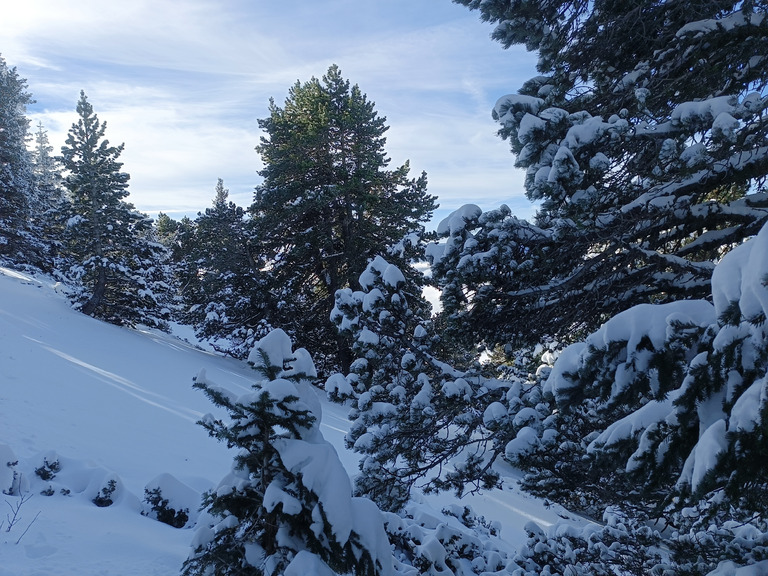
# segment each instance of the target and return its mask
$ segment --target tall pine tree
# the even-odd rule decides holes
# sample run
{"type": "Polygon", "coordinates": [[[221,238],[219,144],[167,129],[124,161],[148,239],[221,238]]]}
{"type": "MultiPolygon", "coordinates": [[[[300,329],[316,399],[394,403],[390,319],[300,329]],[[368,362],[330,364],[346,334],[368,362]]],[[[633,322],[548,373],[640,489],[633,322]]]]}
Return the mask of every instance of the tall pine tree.
{"type": "Polygon", "coordinates": [[[520,93],[501,97],[492,112],[501,125],[500,135],[510,142],[518,166],[526,170],[525,192],[540,205],[536,230],[508,215],[475,220],[468,229],[478,230],[474,240],[455,253],[464,268],[453,275],[449,310],[464,320],[463,327],[489,339],[507,339],[524,333],[536,340],[543,334],[566,335],[579,325],[589,331],[614,314],[635,304],[707,297],[714,259],[759,230],[768,218],[768,195],[764,186],[768,169],[768,98],[768,10],[764,2],[709,1],[657,2],[490,0],[458,0],[497,25],[492,35],[506,46],[521,44],[538,54],[538,75],[522,85],[520,93]],[[482,258],[490,250],[510,254],[509,264],[500,268],[482,258]]]}
{"type": "Polygon", "coordinates": [[[46,263],[55,266],[55,260],[62,249],[62,237],[65,227],[67,216],[70,211],[70,203],[65,193],[60,161],[53,153],[53,148],[50,144],[47,131],[43,127],[42,123],[38,123],[37,130],[34,135],[34,145],[31,155],[33,172],[35,179],[35,192],[29,199],[30,226],[36,237],[40,238],[45,249],[46,263]]]}
{"type": "Polygon", "coordinates": [[[77,287],[73,295],[76,305],[83,313],[118,324],[144,324],[162,326],[168,313],[164,308],[168,287],[162,262],[165,256],[164,248],[152,238],[151,219],[133,209],[133,205],[124,200],[128,195],[128,174],[121,171],[122,163],[118,161],[124,145],[113,147],[105,137],[106,123],[100,122],[82,91],[77,105],[78,121],[72,125],[62,152],[62,162],[66,172],[65,185],[72,198],[71,216],[67,223],[65,237],[68,266],[67,274],[77,287]]]}
{"type": "Polygon", "coordinates": [[[349,367],[349,343],[339,340],[329,319],[336,290],[350,286],[354,288],[369,259],[421,227],[435,207],[435,198],[426,193],[426,175],[411,180],[407,163],[393,170],[387,169],[389,162],[384,149],[387,126],[357,85],[351,86],[334,64],[322,78],[297,83],[291,88],[283,108],[271,101],[269,117],[259,122],[266,135],[257,148],[265,165],[251,212],[254,220],[254,237],[266,259],[270,274],[271,323],[284,327],[304,346],[316,351],[318,364],[324,368],[336,365],[349,367]]]}
{"type": "Polygon", "coordinates": [[[0,256],[20,265],[29,263],[38,264],[38,259],[33,253],[32,240],[28,231],[29,199],[34,194],[34,179],[27,145],[29,121],[26,116],[26,108],[32,101],[31,95],[27,90],[26,80],[20,77],[15,67],[9,67],[4,59],[0,55],[0,256]]]}
{"type": "Polygon", "coordinates": [[[189,273],[182,294],[188,310],[187,318],[195,327],[199,337],[212,341],[214,346],[236,357],[246,358],[254,343],[268,331],[264,318],[263,273],[248,234],[248,223],[245,210],[229,200],[229,191],[224,186],[223,180],[218,179],[212,207],[199,214],[194,223],[194,234],[186,239],[188,250],[187,260],[189,273]]]}

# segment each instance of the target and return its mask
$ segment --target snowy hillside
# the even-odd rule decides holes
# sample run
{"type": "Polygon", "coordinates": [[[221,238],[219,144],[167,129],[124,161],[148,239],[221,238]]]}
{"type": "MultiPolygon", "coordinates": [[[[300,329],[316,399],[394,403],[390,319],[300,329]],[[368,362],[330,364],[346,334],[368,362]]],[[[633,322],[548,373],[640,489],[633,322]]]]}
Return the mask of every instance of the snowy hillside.
{"type": "MultiPolygon", "coordinates": [[[[215,408],[202,393],[192,388],[192,378],[203,369],[210,380],[238,394],[248,390],[255,374],[246,363],[208,353],[166,334],[123,329],[90,318],[73,311],[49,279],[28,277],[7,269],[0,269],[0,482],[5,493],[0,496],[0,576],[95,575],[176,575],[190,550],[200,493],[216,485],[230,470],[233,454],[208,436],[196,421],[215,408]],[[179,530],[140,513],[150,511],[144,500],[145,488],[163,484],[164,493],[190,509],[187,525],[179,530]],[[92,501],[100,495],[115,501],[111,506],[99,507],[92,501]]],[[[532,520],[545,527],[558,520],[558,512],[517,491],[513,469],[508,469],[505,489],[465,499],[477,514],[500,524],[503,543],[515,548],[525,540],[523,525],[532,520]]],[[[328,403],[318,389],[323,411],[321,433],[334,445],[343,464],[352,475],[357,470],[357,456],[345,450],[343,439],[349,425],[346,407],[328,403]]],[[[451,521],[438,512],[453,500],[450,494],[426,498],[418,505],[421,512],[447,522],[451,521]]]]}

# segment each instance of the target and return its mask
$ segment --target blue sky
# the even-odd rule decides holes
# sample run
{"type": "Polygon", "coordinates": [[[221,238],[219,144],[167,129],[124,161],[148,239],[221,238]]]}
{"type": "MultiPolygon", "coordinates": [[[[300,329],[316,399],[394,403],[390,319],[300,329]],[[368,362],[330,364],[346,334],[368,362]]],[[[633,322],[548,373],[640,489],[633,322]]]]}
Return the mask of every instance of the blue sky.
{"type": "Polygon", "coordinates": [[[523,173],[513,167],[514,160],[507,143],[498,138],[490,110],[499,97],[517,90],[534,73],[535,59],[521,49],[504,50],[489,38],[492,28],[470,11],[447,0],[257,0],[76,0],[27,0],[5,9],[0,24],[0,54],[25,77],[37,103],[28,109],[34,124],[42,121],[57,152],[75,118],[75,104],[83,88],[100,119],[108,123],[107,136],[112,144],[125,143],[124,170],[131,174],[130,200],[141,210],[155,216],[159,210],[176,217],[195,214],[210,205],[217,178],[223,178],[232,200],[243,206],[250,204],[261,164],[255,150],[260,134],[256,120],[266,117],[270,96],[282,105],[291,84],[321,76],[333,62],[339,65],[345,78],[361,87],[390,126],[386,148],[395,167],[409,158],[413,175],[427,171],[430,192],[438,196],[441,206],[435,220],[467,202],[489,209],[506,202],[518,216],[529,218],[534,210],[522,192],[523,173]]]}

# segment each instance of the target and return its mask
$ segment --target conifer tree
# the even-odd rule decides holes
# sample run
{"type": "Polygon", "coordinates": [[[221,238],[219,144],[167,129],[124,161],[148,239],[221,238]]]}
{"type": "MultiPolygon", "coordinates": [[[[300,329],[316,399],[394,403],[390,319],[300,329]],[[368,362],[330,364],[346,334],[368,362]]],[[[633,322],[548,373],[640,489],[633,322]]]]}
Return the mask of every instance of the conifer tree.
{"type": "Polygon", "coordinates": [[[266,134],[257,148],[264,162],[263,182],[258,188],[251,210],[254,222],[254,240],[265,257],[270,271],[271,323],[285,327],[301,345],[313,349],[320,367],[349,366],[348,342],[339,341],[328,319],[337,289],[354,287],[370,258],[398,242],[408,233],[419,230],[435,207],[434,198],[426,193],[426,175],[410,179],[408,162],[393,170],[387,169],[389,162],[384,149],[387,126],[357,85],[351,86],[334,64],[322,78],[296,83],[291,89],[283,107],[271,101],[269,117],[259,122],[266,134]]]}
{"type": "Polygon", "coordinates": [[[187,309],[186,320],[195,326],[198,337],[210,340],[214,346],[236,357],[245,358],[257,340],[266,334],[269,329],[264,319],[263,275],[249,236],[249,225],[245,210],[229,200],[229,191],[224,186],[223,180],[219,179],[216,186],[212,207],[198,214],[190,234],[181,239],[185,263],[182,295],[187,309]]]}
{"type": "Polygon", "coordinates": [[[310,386],[317,373],[309,355],[303,348],[292,352],[290,338],[281,330],[274,330],[259,341],[248,358],[261,378],[253,386],[253,391],[239,397],[207,381],[203,373],[194,382],[217,406],[228,411],[228,422],[207,415],[201,422],[212,436],[239,450],[230,474],[224,478],[216,490],[207,494],[204,504],[211,521],[199,529],[193,544],[194,549],[183,570],[184,576],[201,575],[352,574],[367,576],[391,574],[392,558],[380,513],[369,500],[352,497],[349,479],[332,446],[324,440],[319,430],[320,407],[310,386]]]}
{"type": "Polygon", "coordinates": [[[38,122],[37,129],[34,136],[34,146],[32,152],[32,169],[39,189],[48,190],[52,190],[60,188],[62,183],[62,179],[60,162],[58,158],[52,154],[54,149],[50,144],[48,136],[48,131],[43,126],[42,122],[38,122]]]}
{"type": "Polygon", "coordinates": [[[165,246],[170,249],[176,244],[178,240],[176,236],[180,227],[180,223],[174,220],[167,214],[163,212],[159,212],[155,224],[156,234],[160,242],[165,246]]]}
{"type": "Polygon", "coordinates": [[[566,336],[580,327],[588,332],[615,314],[636,304],[707,297],[714,259],[759,230],[767,219],[768,130],[766,89],[768,85],[768,10],[764,2],[708,1],[664,2],[600,2],[509,0],[455,0],[480,12],[482,18],[496,24],[493,36],[507,47],[519,44],[538,53],[538,75],[523,84],[519,93],[501,97],[493,110],[502,137],[509,140],[518,166],[526,170],[526,194],[540,205],[535,229],[509,215],[491,222],[486,217],[467,226],[476,238],[456,254],[456,263],[472,261],[467,274],[459,270],[453,279],[456,302],[445,308],[456,314],[464,329],[488,339],[508,339],[522,334],[536,341],[543,334],[566,336]],[[483,263],[483,255],[490,250],[511,254],[510,264],[500,269],[483,263]]]}
{"type": "Polygon", "coordinates": [[[31,155],[32,169],[35,180],[35,190],[29,200],[30,226],[36,237],[40,238],[45,248],[47,266],[55,266],[55,260],[62,249],[62,238],[70,208],[70,203],[65,193],[60,159],[53,155],[53,148],[50,144],[47,130],[44,129],[43,124],[39,122],[34,137],[34,145],[31,155]]]}
{"type": "Polygon", "coordinates": [[[38,264],[38,258],[33,255],[34,243],[28,231],[29,199],[34,194],[34,178],[27,147],[29,121],[26,116],[26,108],[32,101],[31,94],[27,90],[26,80],[20,77],[15,67],[10,67],[0,55],[0,256],[18,264],[38,264]]]}
{"type": "Polygon", "coordinates": [[[398,511],[408,502],[413,485],[418,485],[428,490],[454,489],[459,495],[478,486],[491,487],[499,481],[491,465],[500,454],[494,435],[484,428],[483,406],[497,398],[502,386],[474,373],[456,370],[434,357],[433,350],[438,340],[429,317],[421,314],[419,286],[408,283],[402,272],[381,257],[376,257],[358,279],[361,290],[338,290],[332,317],[338,328],[351,339],[354,358],[347,376],[332,375],[325,385],[331,395],[354,395],[357,403],[349,415],[353,423],[347,438],[348,446],[363,455],[356,483],[356,492],[371,498],[383,509],[398,511]],[[454,470],[435,475],[450,460],[454,470]]]}
{"type": "MultiPolygon", "coordinates": [[[[768,491],[768,461],[765,457],[768,444],[768,367],[765,323],[767,295],[764,279],[768,268],[768,226],[754,238],[730,251],[716,267],[712,281],[712,304],[702,299],[633,307],[608,321],[597,331],[563,351],[543,389],[545,417],[522,430],[506,450],[508,458],[528,472],[522,486],[535,494],[553,499],[594,519],[624,517],[636,534],[627,538],[650,535],[649,526],[663,526],[667,529],[653,537],[673,553],[664,568],[668,574],[707,574],[723,561],[749,566],[763,560],[768,550],[768,521],[765,504],[768,491]]],[[[531,544],[539,569],[552,562],[546,555],[554,554],[561,566],[574,565],[576,555],[564,554],[565,541],[578,532],[568,536],[536,537],[531,544]]],[[[644,567],[637,572],[647,573],[656,550],[637,547],[631,555],[589,558],[590,563],[619,566],[630,558],[644,567]]]]}
{"type": "Polygon", "coordinates": [[[83,313],[118,324],[144,324],[162,326],[169,311],[164,307],[169,287],[162,262],[165,257],[164,248],[152,238],[151,220],[134,209],[133,205],[124,200],[128,195],[128,174],[121,171],[122,163],[118,161],[124,145],[113,147],[105,137],[106,125],[99,120],[82,90],[77,106],[78,121],[72,125],[62,152],[62,163],[66,172],[65,185],[72,199],[71,215],[67,222],[65,236],[65,254],[68,261],[67,276],[77,285],[73,297],[76,305],[83,313]]]}

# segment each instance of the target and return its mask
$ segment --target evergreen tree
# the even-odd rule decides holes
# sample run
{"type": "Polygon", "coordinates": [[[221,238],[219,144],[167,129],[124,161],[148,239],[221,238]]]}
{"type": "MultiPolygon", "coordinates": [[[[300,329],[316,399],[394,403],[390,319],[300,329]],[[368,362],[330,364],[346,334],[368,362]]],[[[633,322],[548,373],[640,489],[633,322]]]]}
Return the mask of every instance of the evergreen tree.
{"type": "Polygon", "coordinates": [[[194,247],[194,238],[197,224],[185,215],[181,220],[177,221],[161,211],[155,222],[155,233],[159,242],[169,251],[171,265],[173,269],[173,274],[177,279],[178,288],[182,293],[192,280],[192,278],[197,276],[197,270],[192,260],[192,251],[194,247]]]}
{"type": "Polygon", "coordinates": [[[397,243],[408,233],[419,230],[435,207],[435,198],[426,194],[426,175],[410,180],[408,163],[391,171],[387,169],[389,162],[384,150],[386,125],[359,87],[344,80],[338,67],[332,65],[321,80],[314,78],[305,83],[298,82],[291,88],[283,108],[271,101],[269,117],[259,122],[266,134],[257,148],[265,165],[251,212],[254,220],[254,239],[270,270],[269,296],[271,301],[268,320],[287,329],[303,345],[317,352],[319,366],[349,366],[348,344],[340,341],[328,319],[336,290],[348,287],[356,288],[357,278],[374,255],[397,243]]]}
{"type": "Polygon", "coordinates": [[[54,149],[50,144],[47,130],[45,130],[42,122],[38,122],[37,131],[34,136],[34,147],[32,151],[32,168],[38,188],[44,190],[55,190],[60,188],[62,183],[62,179],[60,162],[58,158],[52,154],[54,149]]]}
{"type": "MultiPolygon", "coordinates": [[[[716,267],[712,281],[712,303],[696,300],[634,307],[612,318],[597,331],[563,351],[542,391],[549,415],[520,431],[507,448],[507,457],[527,471],[523,486],[532,492],[559,502],[596,519],[617,514],[627,519],[626,525],[649,534],[648,525],[667,527],[656,537],[672,555],[664,569],[670,574],[707,574],[723,561],[747,566],[764,560],[768,551],[768,520],[765,502],[768,491],[768,393],[768,335],[765,324],[767,295],[764,279],[768,270],[768,226],[753,239],[729,252],[716,267]]],[[[558,552],[558,562],[568,566],[574,556],[565,552],[566,543],[536,537],[531,548],[558,552]]],[[[645,561],[653,557],[653,550],[638,549],[632,557],[647,572],[645,561]]],[[[538,567],[551,562],[539,554],[538,567]]],[[[621,557],[613,556],[609,562],[621,566],[621,557]]]]}
{"type": "Polygon", "coordinates": [[[358,493],[369,497],[386,510],[400,510],[408,501],[412,487],[418,483],[427,490],[454,489],[459,495],[475,487],[496,486],[498,476],[491,466],[505,445],[496,441],[496,436],[484,427],[483,407],[503,394],[504,384],[492,381],[475,373],[458,371],[433,357],[433,349],[438,340],[429,317],[420,313],[420,286],[408,283],[401,270],[377,256],[359,278],[360,291],[338,290],[332,317],[339,330],[351,339],[354,358],[346,378],[336,373],[327,380],[326,389],[333,396],[356,395],[356,405],[349,415],[353,423],[347,438],[348,446],[363,455],[356,483],[358,493]],[[434,474],[450,461],[454,470],[434,474]]]}
{"type": "Polygon", "coordinates": [[[181,224],[163,212],[159,212],[156,220],[155,221],[155,228],[158,239],[163,245],[170,249],[174,247],[178,241],[177,236],[181,224]]]}
{"type": "Polygon", "coordinates": [[[32,162],[32,169],[35,179],[35,190],[29,200],[30,226],[35,236],[41,239],[45,247],[46,261],[49,266],[54,265],[54,261],[63,246],[61,241],[66,225],[67,216],[70,212],[70,203],[65,193],[60,162],[58,158],[52,154],[53,150],[48,138],[48,133],[44,128],[42,123],[38,123],[37,130],[34,136],[34,145],[31,156],[32,162]]]}
{"type": "Polygon", "coordinates": [[[492,36],[507,46],[522,44],[539,55],[539,75],[524,83],[519,93],[499,98],[492,115],[501,123],[500,135],[510,141],[518,166],[526,170],[526,193],[541,205],[534,228],[510,216],[474,221],[475,241],[461,248],[458,261],[475,260],[468,275],[457,269],[451,290],[456,300],[447,309],[461,320],[463,328],[491,341],[523,335],[535,341],[543,334],[566,335],[580,326],[588,332],[613,315],[635,304],[707,297],[713,259],[757,232],[768,217],[768,196],[765,189],[768,160],[767,146],[768,24],[765,2],[708,1],[662,2],[597,2],[510,0],[457,0],[497,25],[492,36]],[[492,248],[513,255],[509,264],[499,269],[482,261],[482,255],[492,248]]]}
{"type": "Polygon", "coordinates": [[[274,330],[259,341],[248,358],[261,377],[253,386],[253,391],[239,397],[208,382],[203,373],[196,378],[195,387],[204,391],[214,404],[228,412],[229,422],[207,416],[200,422],[213,437],[239,449],[230,474],[224,478],[217,489],[207,494],[204,504],[211,523],[200,528],[193,544],[194,550],[184,566],[183,575],[203,575],[344,574],[375,575],[392,573],[392,558],[380,513],[369,500],[352,498],[348,476],[332,446],[324,440],[319,430],[320,408],[310,384],[317,375],[309,354],[303,348],[292,352],[290,338],[281,330],[274,330]]]}
{"type": "Polygon", "coordinates": [[[20,77],[15,67],[9,67],[4,59],[0,55],[0,257],[6,258],[16,264],[39,264],[38,259],[33,253],[33,243],[28,229],[29,209],[29,198],[34,194],[34,178],[27,147],[29,121],[26,117],[26,108],[32,101],[31,94],[27,92],[26,80],[20,77]]]}
{"type": "Polygon", "coordinates": [[[165,307],[169,287],[163,265],[165,250],[153,239],[151,220],[135,210],[132,204],[126,202],[129,175],[121,171],[122,163],[118,161],[124,145],[113,147],[105,137],[106,123],[100,122],[82,90],[77,106],[78,120],[71,128],[62,151],[62,163],[66,172],[65,185],[72,199],[71,215],[67,222],[65,236],[65,255],[68,263],[67,276],[77,285],[73,295],[76,305],[83,313],[118,324],[144,323],[162,327],[169,312],[165,307]]]}
{"type": "Polygon", "coordinates": [[[245,358],[253,347],[254,343],[270,329],[263,319],[265,315],[262,272],[251,245],[245,210],[228,200],[229,192],[224,186],[223,181],[218,179],[212,207],[199,214],[194,223],[193,233],[184,240],[187,264],[185,268],[186,278],[182,294],[188,310],[186,318],[196,329],[198,337],[210,340],[214,346],[236,357],[245,358]]]}

